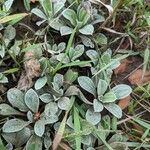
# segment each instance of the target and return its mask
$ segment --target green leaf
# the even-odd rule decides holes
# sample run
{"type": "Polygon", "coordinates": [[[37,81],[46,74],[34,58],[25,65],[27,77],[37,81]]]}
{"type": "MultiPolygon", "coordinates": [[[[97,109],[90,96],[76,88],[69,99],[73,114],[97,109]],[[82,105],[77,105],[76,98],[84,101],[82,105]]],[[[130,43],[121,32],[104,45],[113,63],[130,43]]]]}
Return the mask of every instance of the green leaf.
{"type": "Polygon", "coordinates": [[[54,13],[54,15],[58,13],[64,6],[64,2],[58,1],[59,2],[55,1],[53,5],[54,13]]]}
{"type": "Polygon", "coordinates": [[[46,103],[45,110],[44,111],[47,116],[54,115],[58,112],[58,107],[56,103],[55,102],[51,102],[47,104],[46,103]]]}
{"type": "Polygon", "coordinates": [[[33,89],[30,89],[26,92],[25,97],[25,102],[29,109],[33,111],[32,112],[36,113],[37,111],[38,113],[39,105],[39,98],[37,94],[33,89]]]}
{"type": "Polygon", "coordinates": [[[94,108],[94,112],[101,112],[102,111],[104,107],[102,103],[96,99],[94,99],[93,104],[94,108]]]}
{"type": "Polygon", "coordinates": [[[35,135],[32,135],[28,141],[26,145],[26,150],[42,150],[42,139],[39,137],[35,135]]]}
{"type": "Polygon", "coordinates": [[[122,112],[121,108],[117,105],[113,103],[109,103],[111,104],[105,104],[104,107],[112,114],[116,117],[120,119],[122,116],[122,112]]]}
{"type": "MultiPolygon", "coordinates": [[[[81,128],[80,121],[79,113],[76,107],[74,107],[74,128],[75,134],[77,134],[81,132],[81,128]]],[[[76,137],[75,135],[76,149],[77,150],[81,150],[81,137],[82,136],[78,135],[76,137]]]]}
{"type": "Polygon", "coordinates": [[[117,98],[114,92],[112,91],[110,91],[107,93],[101,98],[99,99],[104,103],[109,103],[113,102],[117,100],[117,98]]]}
{"type": "Polygon", "coordinates": [[[119,84],[121,85],[116,85],[116,86],[112,88],[112,90],[115,94],[117,98],[118,99],[122,99],[128,96],[132,93],[132,88],[130,86],[123,84],[119,84]]]}
{"type": "Polygon", "coordinates": [[[46,76],[39,78],[35,83],[35,89],[38,90],[45,86],[45,85],[47,82],[47,77],[46,76]]]}
{"type": "Polygon", "coordinates": [[[45,103],[48,103],[52,101],[53,99],[52,100],[52,95],[48,93],[45,93],[43,94],[39,97],[41,100],[42,101],[45,103]]]}
{"type": "Polygon", "coordinates": [[[96,43],[101,46],[104,45],[108,44],[107,43],[107,38],[104,34],[100,33],[98,33],[97,35],[96,33],[95,39],[96,43]]]}
{"type": "Polygon", "coordinates": [[[108,84],[105,80],[99,79],[98,86],[97,85],[97,90],[98,96],[102,96],[106,91],[108,87],[108,84]]]}
{"type": "Polygon", "coordinates": [[[68,35],[72,33],[73,32],[73,28],[71,28],[67,26],[64,26],[60,27],[60,30],[61,36],[68,35]]]}
{"type": "Polygon", "coordinates": [[[26,143],[30,137],[31,136],[31,132],[29,128],[25,127],[25,128],[19,131],[20,132],[10,133],[3,133],[2,135],[3,137],[7,142],[12,144],[18,147],[19,147],[26,143]]]}
{"type": "Polygon", "coordinates": [[[59,99],[58,102],[58,107],[62,110],[68,110],[70,106],[70,99],[67,97],[63,97],[59,99]]]}
{"type": "Polygon", "coordinates": [[[47,20],[47,18],[45,14],[39,9],[38,8],[34,8],[31,10],[31,14],[32,13],[45,20],[47,20]]]}
{"type": "Polygon", "coordinates": [[[101,114],[97,112],[94,112],[94,110],[90,108],[90,109],[87,110],[86,115],[86,120],[93,125],[95,125],[99,123],[101,119],[101,114]]]}
{"type": "Polygon", "coordinates": [[[14,27],[10,25],[8,26],[7,26],[4,32],[4,38],[10,40],[14,39],[16,35],[16,31],[14,27]]]}
{"type": "Polygon", "coordinates": [[[92,35],[94,31],[94,29],[93,25],[89,24],[87,25],[86,25],[82,28],[79,30],[79,32],[85,35],[92,35]]]}
{"type": "Polygon", "coordinates": [[[93,82],[89,77],[85,76],[82,76],[78,77],[78,80],[79,84],[83,89],[92,94],[95,96],[96,94],[96,88],[93,82]]]}
{"type": "Polygon", "coordinates": [[[16,110],[12,107],[7,104],[0,104],[0,115],[6,116],[13,115],[24,115],[22,113],[16,110]]]}
{"type": "Polygon", "coordinates": [[[7,97],[9,102],[10,102],[12,106],[17,108],[22,111],[26,111],[25,112],[29,110],[26,105],[24,101],[24,96],[23,91],[22,93],[19,89],[15,88],[11,88],[13,89],[9,89],[7,93],[7,97]]]}
{"type": "Polygon", "coordinates": [[[37,136],[42,137],[44,133],[45,129],[45,124],[42,120],[38,120],[35,124],[34,127],[34,131],[37,136]]]}
{"type": "Polygon", "coordinates": [[[0,73],[0,83],[8,83],[8,79],[4,74],[0,73]]]}
{"type": "Polygon", "coordinates": [[[11,133],[20,131],[21,130],[30,124],[30,122],[25,121],[18,119],[12,119],[10,120],[9,120],[4,124],[2,128],[3,132],[7,133],[11,133]]]}
{"type": "Polygon", "coordinates": [[[78,45],[74,48],[70,48],[69,53],[69,57],[71,60],[72,61],[76,60],[77,58],[81,56],[84,52],[84,45],[78,45]]]}
{"type": "Polygon", "coordinates": [[[15,0],[5,0],[4,7],[3,8],[7,13],[9,11],[12,6],[12,5],[14,1],[15,0]]]}
{"type": "Polygon", "coordinates": [[[76,22],[77,16],[74,10],[70,9],[65,9],[64,13],[63,11],[63,16],[68,20],[69,20],[71,24],[75,27],[76,26],[76,22]]]}

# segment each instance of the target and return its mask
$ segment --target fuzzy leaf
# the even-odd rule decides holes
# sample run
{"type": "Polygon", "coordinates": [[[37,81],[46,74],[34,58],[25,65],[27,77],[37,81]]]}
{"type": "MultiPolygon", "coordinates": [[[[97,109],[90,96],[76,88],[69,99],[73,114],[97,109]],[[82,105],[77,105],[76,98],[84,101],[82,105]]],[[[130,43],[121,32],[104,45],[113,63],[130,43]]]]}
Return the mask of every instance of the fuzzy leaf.
{"type": "Polygon", "coordinates": [[[109,91],[109,92],[105,94],[102,98],[102,102],[104,103],[108,103],[113,102],[117,100],[117,98],[114,92],[113,91],[109,91]]]}
{"type": "Polygon", "coordinates": [[[83,89],[92,94],[95,96],[96,94],[96,88],[92,80],[88,77],[84,76],[80,76],[79,78],[78,76],[78,80],[79,84],[83,89]]]}
{"type": "Polygon", "coordinates": [[[25,127],[25,128],[18,132],[12,133],[3,133],[2,135],[3,137],[7,142],[12,144],[18,147],[21,146],[27,142],[31,135],[31,133],[30,129],[25,127]]]}
{"type": "Polygon", "coordinates": [[[45,110],[44,111],[47,116],[54,115],[58,112],[58,107],[56,103],[55,102],[51,102],[47,104],[46,103],[45,110]]]}
{"type": "Polygon", "coordinates": [[[76,26],[76,22],[77,16],[74,10],[70,9],[66,9],[63,13],[63,15],[66,19],[70,21],[70,23],[74,26],[76,26]]]}
{"type": "Polygon", "coordinates": [[[26,105],[24,101],[24,96],[23,91],[22,93],[19,89],[15,88],[11,88],[13,89],[8,90],[7,95],[8,101],[10,102],[12,106],[17,108],[22,111],[26,111],[25,112],[29,110],[26,105]]]}
{"type": "Polygon", "coordinates": [[[45,128],[45,124],[42,120],[38,120],[35,124],[34,126],[34,130],[35,134],[39,136],[40,137],[42,137],[43,133],[44,135],[45,128]]]}
{"type": "Polygon", "coordinates": [[[29,109],[33,111],[32,112],[36,113],[37,111],[38,113],[39,103],[39,98],[37,94],[33,89],[30,89],[26,92],[25,97],[25,102],[29,109]]]}
{"type": "Polygon", "coordinates": [[[108,87],[108,84],[105,80],[99,79],[98,86],[97,85],[97,90],[98,96],[102,96],[106,91],[108,87]]]}
{"type": "Polygon", "coordinates": [[[99,123],[101,119],[101,114],[97,112],[93,112],[95,111],[92,109],[88,109],[86,113],[86,120],[93,125],[95,125],[99,123]]]}
{"type": "Polygon", "coordinates": [[[79,32],[85,35],[92,35],[94,31],[94,29],[93,25],[89,24],[87,25],[86,25],[82,28],[79,30],[79,32]]]}
{"type": "Polygon", "coordinates": [[[72,33],[73,32],[73,28],[71,28],[67,26],[64,26],[60,27],[60,30],[61,36],[68,35],[72,33]]]}
{"type": "Polygon", "coordinates": [[[46,76],[39,78],[35,83],[35,89],[38,90],[45,86],[45,85],[47,82],[47,77],[46,76]]]}
{"type": "Polygon", "coordinates": [[[109,103],[111,104],[105,104],[104,107],[111,113],[116,117],[119,118],[123,117],[122,116],[122,112],[121,108],[117,105],[113,103],[109,103]]]}
{"type": "Polygon", "coordinates": [[[51,94],[47,93],[42,94],[39,98],[42,100],[40,101],[43,101],[44,103],[48,103],[52,101],[53,100],[51,94]]]}
{"type": "Polygon", "coordinates": [[[102,103],[96,99],[94,99],[93,104],[94,108],[94,112],[101,112],[103,109],[104,108],[102,103]]]}
{"type": "Polygon", "coordinates": [[[4,124],[2,128],[3,132],[8,133],[17,132],[21,130],[25,127],[29,125],[30,123],[31,122],[27,122],[19,119],[13,119],[9,120],[4,124]]]}
{"type": "Polygon", "coordinates": [[[63,97],[59,99],[58,103],[58,107],[62,110],[68,110],[70,106],[70,99],[67,97],[63,97]]]}
{"type": "Polygon", "coordinates": [[[13,115],[22,115],[22,113],[16,110],[12,107],[7,104],[0,104],[0,115],[6,116],[13,115]]]}
{"type": "Polygon", "coordinates": [[[119,84],[121,85],[116,85],[116,86],[112,88],[112,90],[115,94],[117,98],[117,99],[121,99],[126,97],[130,95],[132,91],[131,87],[127,85],[123,84],[119,84]]]}

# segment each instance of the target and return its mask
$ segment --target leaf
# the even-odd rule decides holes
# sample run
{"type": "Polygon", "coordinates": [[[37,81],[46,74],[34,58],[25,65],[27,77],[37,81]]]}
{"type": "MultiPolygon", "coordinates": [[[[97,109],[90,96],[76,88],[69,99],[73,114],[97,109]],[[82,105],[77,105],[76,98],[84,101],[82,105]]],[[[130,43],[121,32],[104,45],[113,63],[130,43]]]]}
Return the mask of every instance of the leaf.
{"type": "Polygon", "coordinates": [[[26,143],[30,137],[31,136],[31,132],[29,128],[25,127],[25,128],[19,131],[20,132],[10,133],[3,133],[2,135],[3,137],[7,142],[12,144],[18,147],[19,147],[26,143]]]}
{"type": "MultiPolygon", "coordinates": [[[[81,132],[81,128],[80,121],[79,113],[76,107],[74,107],[74,130],[75,134],[77,134],[81,132]]],[[[81,137],[82,136],[79,135],[75,136],[76,148],[76,150],[80,150],[81,148],[81,137]]]]}
{"type": "Polygon", "coordinates": [[[101,112],[103,109],[104,108],[102,103],[96,99],[94,99],[93,104],[94,108],[94,112],[101,112]]]}
{"type": "Polygon", "coordinates": [[[12,6],[12,5],[14,1],[15,0],[5,0],[4,7],[3,9],[7,12],[9,11],[12,6]]]}
{"type": "Polygon", "coordinates": [[[76,22],[77,16],[74,10],[70,9],[64,9],[66,10],[62,13],[65,18],[70,21],[70,23],[74,26],[76,26],[76,22]]]}
{"type": "Polygon", "coordinates": [[[16,35],[16,31],[14,27],[10,25],[8,26],[7,26],[4,32],[4,38],[10,40],[14,39],[16,35]]]}
{"type": "Polygon", "coordinates": [[[88,50],[87,52],[86,50],[86,55],[91,59],[94,64],[95,65],[96,65],[99,58],[99,54],[94,50],[88,50]]]}
{"type": "Polygon", "coordinates": [[[9,120],[4,124],[2,128],[3,132],[7,133],[11,133],[20,131],[21,130],[30,124],[30,122],[25,121],[18,119],[12,119],[10,120],[9,120]]]}
{"type": "Polygon", "coordinates": [[[82,41],[83,44],[87,47],[94,48],[95,47],[93,42],[89,37],[82,35],[80,35],[80,37],[82,41]]]}
{"type": "Polygon", "coordinates": [[[35,124],[34,127],[34,131],[37,136],[42,137],[44,133],[45,129],[45,125],[43,121],[42,120],[38,120],[35,124]]]}
{"type": "Polygon", "coordinates": [[[102,96],[106,91],[108,87],[108,83],[104,80],[100,79],[99,80],[97,87],[97,90],[98,96],[102,96]]]}
{"type": "Polygon", "coordinates": [[[44,111],[47,116],[54,115],[58,112],[58,107],[56,103],[55,102],[51,102],[47,104],[46,103],[45,110],[44,111]]]}
{"type": "Polygon", "coordinates": [[[34,113],[38,112],[39,106],[39,98],[37,94],[33,89],[30,89],[26,92],[25,97],[25,102],[29,109],[33,111],[34,113]]]}
{"type": "Polygon", "coordinates": [[[28,111],[28,109],[24,101],[24,96],[23,92],[22,92],[16,88],[11,88],[13,89],[9,89],[7,93],[7,97],[9,102],[10,102],[12,106],[17,108],[22,111],[26,111],[24,112],[28,111]]]}
{"type": "Polygon", "coordinates": [[[0,20],[0,24],[6,23],[10,21],[16,20],[20,20],[29,14],[25,13],[19,13],[21,14],[17,13],[19,14],[15,14],[7,16],[1,19],[0,20]]]}
{"type": "Polygon", "coordinates": [[[42,150],[42,139],[39,137],[35,135],[32,135],[28,141],[26,145],[26,150],[42,150]]]}
{"type": "Polygon", "coordinates": [[[68,35],[72,33],[73,31],[73,29],[67,26],[63,26],[59,28],[61,29],[60,30],[61,36],[68,35]]]}
{"type": "Polygon", "coordinates": [[[121,99],[126,97],[130,95],[132,92],[132,88],[130,86],[123,84],[119,84],[121,85],[116,85],[116,86],[112,88],[112,90],[115,94],[117,98],[117,99],[121,99]]]}
{"type": "Polygon", "coordinates": [[[69,53],[69,57],[71,60],[72,61],[76,60],[77,58],[81,56],[84,52],[84,45],[78,45],[74,48],[70,48],[69,53]]]}
{"type": "Polygon", "coordinates": [[[59,99],[58,102],[58,107],[62,110],[68,110],[70,105],[70,99],[67,97],[63,97],[59,99]]]}
{"type": "Polygon", "coordinates": [[[96,88],[93,82],[89,77],[85,76],[82,76],[78,77],[78,80],[79,84],[83,89],[92,94],[95,96],[96,94],[96,88]]]}
{"type": "Polygon", "coordinates": [[[89,24],[87,25],[86,25],[82,28],[79,30],[79,32],[85,35],[92,35],[94,31],[94,29],[93,25],[89,24]]]}
{"type": "Polygon", "coordinates": [[[122,99],[120,99],[118,105],[122,110],[126,108],[126,106],[127,108],[131,99],[131,96],[130,95],[122,99]]]}
{"type": "Polygon", "coordinates": [[[6,116],[13,115],[24,115],[22,113],[16,110],[12,107],[7,104],[0,104],[0,115],[6,116]]]}
{"type": "Polygon", "coordinates": [[[47,20],[47,18],[45,14],[39,9],[38,8],[34,8],[31,10],[31,14],[32,13],[45,20],[47,20]]]}
{"type": "Polygon", "coordinates": [[[59,2],[55,1],[53,5],[54,5],[54,9],[53,7],[54,11],[54,15],[58,13],[64,6],[64,2],[59,1],[61,2],[57,1],[59,2]]]}
{"type": "Polygon", "coordinates": [[[4,74],[0,73],[0,83],[8,83],[8,79],[4,74]]]}
{"type": "Polygon", "coordinates": [[[93,112],[95,111],[92,109],[88,109],[86,113],[86,120],[93,125],[95,125],[99,123],[101,119],[101,114],[97,112],[93,112]]]}
{"type": "Polygon", "coordinates": [[[95,39],[96,43],[100,46],[108,44],[107,43],[107,38],[104,34],[100,33],[98,33],[97,35],[96,33],[95,39]]]}
{"type": "Polygon", "coordinates": [[[104,104],[104,107],[111,113],[112,113],[115,117],[120,118],[122,117],[122,112],[121,108],[117,105],[113,103],[109,103],[111,104],[104,104]]]}
{"type": "Polygon", "coordinates": [[[42,101],[45,103],[48,103],[52,101],[53,99],[52,100],[52,95],[48,93],[45,93],[43,94],[39,97],[41,100],[42,101]]]}
{"type": "Polygon", "coordinates": [[[45,85],[47,82],[47,77],[45,76],[43,77],[38,79],[35,83],[35,89],[38,90],[45,86],[45,85]]]}
{"type": "Polygon", "coordinates": [[[110,91],[104,95],[100,100],[104,103],[109,103],[113,102],[117,100],[117,98],[114,92],[112,91],[110,91]]]}

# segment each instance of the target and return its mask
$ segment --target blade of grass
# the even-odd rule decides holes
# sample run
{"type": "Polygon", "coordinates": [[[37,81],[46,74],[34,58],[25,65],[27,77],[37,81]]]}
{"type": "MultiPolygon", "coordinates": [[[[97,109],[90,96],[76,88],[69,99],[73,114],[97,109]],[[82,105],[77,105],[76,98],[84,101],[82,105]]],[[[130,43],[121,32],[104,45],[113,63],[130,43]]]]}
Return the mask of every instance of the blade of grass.
{"type": "MultiPolygon", "coordinates": [[[[81,128],[80,123],[79,113],[76,107],[74,105],[74,129],[75,133],[79,133],[81,128]]],[[[81,137],[82,136],[78,135],[76,137],[75,135],[76,149],[77,150],[81,150],[81,137]]]]}

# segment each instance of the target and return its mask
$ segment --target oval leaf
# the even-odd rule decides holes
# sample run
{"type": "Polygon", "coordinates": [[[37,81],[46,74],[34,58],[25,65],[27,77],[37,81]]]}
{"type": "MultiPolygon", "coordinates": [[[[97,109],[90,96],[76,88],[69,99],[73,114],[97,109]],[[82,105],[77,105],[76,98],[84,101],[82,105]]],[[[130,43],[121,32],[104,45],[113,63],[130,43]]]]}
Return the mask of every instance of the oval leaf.
{"type": "Polygon", "coordinates": [[[108,87],[108,83],[104,80],[100,79],[98,83],[97,90],[98,96],[102,96],[106,91],[108,87]]]}
{"type": "Polygon", "coordinates": [[[58,103],[58,107],[62,110],[68,110],[70,107],[70,99],[67,97],[61,97],[63,98],[59,99],[58,103]]]}
{"type": "Polygon", "coordinates": [[[96,94],[96,88],[92,80],[88,77],[84,76],[80,76],[78,79],[79,84],[83,89],[92,94],[95,96],[96,94]]]}
{"type": "Polygon", "coordinates": [[[105,94],[102,98],[102,102],[104,103],[108,103],[113,102],[117,100],[117,98],[114,92],[110,91],[109,92],[105,94]]]}
{"type": "Polygon", "coordinates": [[[9,115],[22,115],[22,113],[16,110],[7,104],[0,104],[0,115],[6,116],[9,115]]]}
{"type": "Polygon", "coordinates": [[[39,137],[43,137],[42,136],[44,133],[45,129],[45,125],[43,121],[42,120],[38,120],[35,124],[34,126],[34,130],[35,134],[39,136],[39,137]]]}
{"type": "Polygon", "coordinates": [[[45,76],[43,77],[38,79],[35,83],[35,89],[38,90],[45,86],[45,85],[47,82],[47,77],[45,76]]]}
{"type": "Polygon", "coordinates": [[[122,117],[122,112],[121,108],[117,105],[113,103],[109,103],[111,104],[105,104],[104,106],[109,112],[115,116],[115,117],[120,118],[122,117]]]}
{"type": "Polygon", "coordinates": [[[39,104],[39,98],[37,94],[33,89],[30,89],[26,92],[25,97],[25,102],[29,109],[35,113],[38,112],[39,104]]]}
{"type": "Polygon", "coordinates": [[[112,88],[112,90],[115,94],[117,98],[117,99],[121,99],[126,97],[130,95],[132,91],[132,88],[130,86],[123,84],[119,84],[121,85],[116,85],[116,86],[112,88]]]}
{"type": "Polygon", "coordinates": [[[24,100],[24,96],[23,91],[22,93],[19,89],[15,88],[11,88],[13,89],[8,90],[7,95],[8,100],[11,104],[13,106],[17,108],[22,111],[28,111],[29,110],[25,104],[24,100]]]}
{"type": "Polygon", "coordinates": [[[94,99],[93,104],[94,108],[94,112],[101,112],[103,109],[104,108],[102,103],[96,99],[94,99]]]}
{"type": "Polygon", "coordinates": [[[88,109],[86,113],[86,120],[93,125],[95,125],[99,123],[101,119],[101,114],[96,112],[95,113],[93,109],[88,109]]]}
{"type": "Polygon", "coordinates": [[[93,25],[89,24],[85,26],[79,30],[79,32],[85,35],[92,35],[94,31],[94,29],[93,25]]]}
{"type": "Polygon", "coordinates": [[[30,123],[31,122],[27,122],[19,119],[13,119],[9,120],[4,124],[2,128],[3,132],[8,133],[17,132],[21,130],[25,127],[29,125],[30,123]]]}

